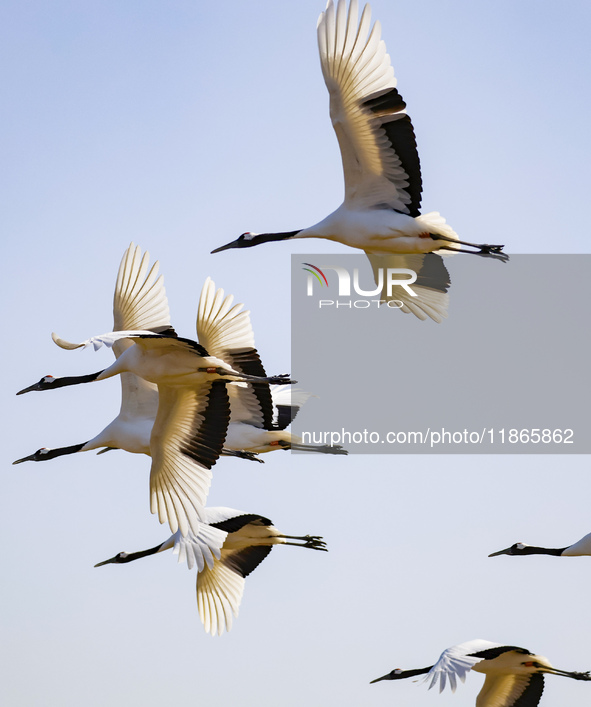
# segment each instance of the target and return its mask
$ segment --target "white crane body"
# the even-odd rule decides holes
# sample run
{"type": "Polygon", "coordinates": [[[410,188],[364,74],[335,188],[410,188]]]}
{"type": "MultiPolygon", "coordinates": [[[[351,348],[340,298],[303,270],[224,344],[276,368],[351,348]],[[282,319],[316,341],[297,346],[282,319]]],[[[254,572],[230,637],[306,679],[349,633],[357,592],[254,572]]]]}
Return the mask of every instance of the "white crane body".
{"type": "Polygon", "coordinates": [[[142,454],[150,456],[150,438],[154,422],[154,418],[125,417],[120,415],[107,426],[101,433],[85,444],[80,451],[87,451],[104,448],[121,449],[131,453],[142,454]]]}
{"type": "Polygon", "coordinates": [[[457,237],[453,231],[436,211],[413,218],[403,213],[386,209],[352,209],[345,202],[330,215],[316,224],[299,232],[294,238],[307,238],[318,237],[337,242],[344,242],[346,245],[360,249],[369,254],[398,254],[429,253],[440,249],[443,243],[432,238],[429,234],[439,234],[453,239],[457,237]]]}
{"type": "Polygon", "coordinates": [[[562,556],[586,556],[591,555],[591,533],[586,535],[578,541],[565,549],[562,553],[562,556]]]}
{"type": "Polygon", "coordinates": [[[215,356],[204,356],[189,343],[178,338],[162,337],[151,332],[142,332],[140,338],[132,333],[122,332],[113,332],[92,339],[84,343],[90,343],[107,337],[128,338],[133,340],[134,345],[129,347],[112,365],[105,369],[97,376],[96,380],[103,380],[125,372],[134,373],[142,378],[159,386],[176,387],[185,387],[198,386],[205,382],[222,378],[229,380],[242,380],[243,376],[215,356]]]}

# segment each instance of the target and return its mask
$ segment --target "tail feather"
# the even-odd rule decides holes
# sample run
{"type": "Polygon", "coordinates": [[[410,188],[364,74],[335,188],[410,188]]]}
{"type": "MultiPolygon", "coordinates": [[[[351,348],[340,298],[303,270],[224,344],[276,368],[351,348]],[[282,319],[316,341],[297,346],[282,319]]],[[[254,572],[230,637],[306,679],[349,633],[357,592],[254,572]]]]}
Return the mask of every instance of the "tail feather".
{"type": "MultiPolygon", "coordinates": [[[[426,231],[437,235],[441,235],[454,240],[458,240],[458,236],[454,230],[447,224],[445,218],[442,217],[439,212],[430,212],[416,217],[416,221],[424,225],[426,231]]],[[[449,243],[450,247],[453,247],[454,243],[449,243]]]]}

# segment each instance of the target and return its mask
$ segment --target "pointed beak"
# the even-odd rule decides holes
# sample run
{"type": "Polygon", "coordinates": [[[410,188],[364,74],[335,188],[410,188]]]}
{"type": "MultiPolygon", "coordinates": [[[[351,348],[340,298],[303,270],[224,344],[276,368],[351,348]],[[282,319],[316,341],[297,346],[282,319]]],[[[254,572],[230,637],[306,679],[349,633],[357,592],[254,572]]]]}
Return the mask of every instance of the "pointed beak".
{"type": "Polygon", "coordinates": [[[589,671],[585,672],[573,672],[565,671],[558,669],[543,666],[540,672],[548,673],[561,676],[569,677],[578,680],[591,681],[591,675],[589,671]]]}
{"type": "Polygon", "coordinates": [[[217,248],[211,251],[211,254],[213,254],[229,249],[237,247],[236,245],[237,241],[233,241],[223,246],[217,248]]]}
{"type": "Polygon", "coordinates": [[[98,563],[94,565],[94,567],[98,567],[111,563],[115,563],[117,559],[118,555],[114,557],[109,559],[98,563]]]}
{"type": "Polygon", "coordinates": [[[489,554],[488,557],[492,557],[497,556],[504,554],[510,554],[510,552],[511,548],[506,548],[506,549],[489,554]]]}
{"type": "Polygon", "coordinates": [[[391,673],[388,673],[388,674],[378,678],[371,681],[370,682],[369,684],[371,684],[384,680],[390,679],[390,677],[391,673]]]}
{"type": "Polygon", "coordinates": [[[308,445],[292,442],[290,445],[291,449],[297,451],[305,451],[341,455],[347,455],[348,452],[338,445],[334,446],[324,445],[308,445]]]}
{"type": "Polygon", "coordinates": [[[19,464],[26,461],[33,461],[35,456],[35,454],[22,458],[17,460],[12,463],[14,465],[19,464]]]}
{"type": "Polygon", "coordinates": [[[34,384],[24,389],[23,389],[16,393],[16,395],[21,395],[25,393],[40,390],[39,386],[39,382],[38,382],[34,384]]]}

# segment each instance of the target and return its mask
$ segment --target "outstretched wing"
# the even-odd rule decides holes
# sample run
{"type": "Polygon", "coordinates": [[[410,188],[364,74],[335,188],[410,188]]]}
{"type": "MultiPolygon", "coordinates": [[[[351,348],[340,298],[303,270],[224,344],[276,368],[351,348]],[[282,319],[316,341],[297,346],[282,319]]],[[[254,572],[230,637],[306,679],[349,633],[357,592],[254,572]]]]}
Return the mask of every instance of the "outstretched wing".
{"type": "Polygon", "coordinates": [[[482,651],[502,647],[502,645],[480,639],[471,641],[453,646],[443,651],[438,661],[424,677],[424,682],[430,682],[429,690],[439,681],[441,693],[448,681],[453,693],[457,686],[457,677],[463,682],[471,668],[486,657],[473,655],[482,651]]]}
{"type": "Polygon", "coordinates": [[[486,705],[494,705],[494,707],[538,707],[544,688],[544,678],[542,674],[535,673],[522,675],[513,674],[499,675],[487,675],[482,689],[477,697],[476,707],[486,707],[486,705]]]}
{"type": "Polygon", "coordinates": [[[311,397],[316,397],[314,394],[295,388],[289,385],[275,385],[271,387],[271,392],[274,408],[274,429],[283,430],[290,425],[295,418],[301,406],[311,397]]]}
{"type": "Polygon", "coordinates": [[[167,547],[173,546],[173,554],[177,554],[179,563],[186,562],[188,569],[192,569],[196,564],[198,572],[202,572],[206,567],[213,568],[215,560],[219,560],[221,556],[221,549],[228,533],[206,523],[199,523],[199,534],[195,534],[191,529],[185,537],[178,531],[172,536],[167,547]]]}
{"type": "Polygon", "coordinates": [[[248,541],[240,532],[251,524],[257,526],[271,526],[272,522],[268,518],[255,514],[249,514],[238,510],[225,507],[209,507],[204,510],[204,516],[212,527],[229,533],[227,540],[221,552],[221,558],[215,562],[213,568],[207,567],[197,576],[197,598],[199,614],[206,631],[214,635],[231,630],[233,617],[237,617],[244,589],[245,578],[261,563],[271,550],[271,545],[248,545],[248,541]]]}
{"type": "Polygon", "coordinates": [[[270,552],[273,547],[269,546],[251,546],[236,550],[227,551],[222,548],[220,560],[215,562],[213,569],[207,567],[197,576],[197,600],[200,617],[207,632],[213,635],[222,633],[231,629],[233,617],[237,617],[244,589],[245,579],[265,558],[270,552]]]}
{"type": "Polygon", "coordinates": [[[225,630],[229,631],[232,626],[233,616],[238,616],[239,607],[241,602],[244,589],[244,578],[230,567],[218,560],[214,565],[213,569],[205,568],[203,572],[198,574],[196,587],[198,611],[206,632],[212,635],[221,635],[225,630]]]}
{"type": "MultiPolygon", "coordinates": [[[[210,354],[222,359],[243,352],[247,353],[252,351],[256,352],[254,345],[254,337],[248,311],[241,311],[244,305],[239,303],[233,306],[233,295],[224,296],[224,289],[215,290],[215,283],[208,277],[205,282],[200,296],[196,326],[198,339],[200,343],[210,354]]],[[[265,375],[258,372],[252,375],[265,375]]],[[[257,355],[256,359],[260,365],[260,360],[257,355]]]]}
{"type": "MultiPolygon", "coordinates": [[[[248,311],[242,311],[243,304],[233,305],[233,295],[224,296],[224,289],[215,289],[215,283],[208,277],[202,289],[199,303],[197,321],[197,334],[199,342],[210,354],[224,361],[234,369],[251,376],[265,377],[266,373],[254,343],[254,337],[248,311]]],[[[273,402],[268,384],[252,384],[248,383],[229,388],[232,408],[232,420],[242,421],[260,428],[269,429],[273,427],[273,402]]]]}
{"type": "MultiPolygon", "coordinates": [[[[115,287],[113,303],[114,331],[135,330],[158,330],[170,328],[170,313],[162,274],[158,276],[159,264],[157,260],[149,270],[149,252],[142,253],[141,248],[131,243],[123,256],[119,269],[115,287]]],[[[123,373],[121,377],[122,393],[121,416],[138,416],[155,418],[158,404],[157,386],[131,373],[123,373]]],[[[113,344],[114,355],[118,358],[133,342],[128,339],[122,339],[113,344]]]]}
{"type": "Polygon", "coordinates": [[[322,71],[330,97],[330,114],[340,147],[345,179],[345,204],[355,208],[391,208],[414,217],[419,214],[422,189],[420,165],[412,123],[404,110],[406,105],[396,88],[396,79],[384,42],[380,40],[381,28],[378,21],[370,30],[370,6],[366,5],[358,22],[358,0],[351,0],[348,14],[345,0],[339,0],[335,11],[333,1],[329,0],[326,10],[319,17],[317,32],[322,71]]]}
{"type": "MultiPolygon", "coordinates": [[[[113,301],[114,331],[137,330],[158,330],[170,327],[170,313],[162,275],[158,276],[159,264],[157,260],[149,270],[149,252],[142,254],[141,248],[131,243],[123,257],[118,272],[113,301]]],[[[117,357],[131,344],[126,341],[119,341],[114,346],[114,352],[117,357]]]]}
{"type": "Polygon", "coordinates": [[[215,379],[193,387],[159,387],[160,402],[150,441],[152,464],[150,477],[151,509],[153,513],[158,512],[160,522],[168,521],[173,532],[179,531],[186,536],[190,528],[194,533],[199,534],[199,521],[206,522],[203,511],[211,480],[211,470],[222,450],[230,415],[230,408],[225,381],[215,379]]]}
{"type": "MultiPolygon", "coordinates": [[[[171,330],[169,308],[162,276],[157,275],[159,266],[157,260],[149,270],[149,253],[142,254],[140,247],[131,243],[124,254],[118,271],[113,302],[114,332],[129,330],[171,330]]],[[[132,417],[155,418],[158,404],[157,386],[131,373],[123,373],[121,377],[122,395],[120,415],[124,417],[132,417]]],[[[100,337],[78,344],[66,341],[52,333],[53,341],[62,348],[72,350],[92,343],[97,349],[104,343],[112,348],[117,359],[134,342],[128,338],[108,338],[103,342],[99,341],[100,337]]]]}

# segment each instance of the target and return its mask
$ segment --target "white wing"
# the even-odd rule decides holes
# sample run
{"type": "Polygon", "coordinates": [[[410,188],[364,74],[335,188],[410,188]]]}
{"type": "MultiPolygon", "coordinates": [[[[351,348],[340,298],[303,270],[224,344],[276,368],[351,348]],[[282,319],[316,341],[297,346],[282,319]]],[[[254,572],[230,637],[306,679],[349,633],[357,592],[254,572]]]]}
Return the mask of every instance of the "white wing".
{"type": "Polygon", "coordinates": [[[269,430],[273,429],[282,430],[289,426],[295,417],[300,407],[312,394],[297,390],[290,391],[291,386],[287,385],[271,386],[264,384],[257,384],[233,382],[227,386],[231,404],[231,423],[243,423],[260,429],[269,430]],[[275,392],[278,388],[282,389],[280,393],[275,392]]]}
{"type": "Polygon", "coordinates": [[[453,692],[457,686],[457,678],[464,682],[468,673],[474,665],[484,659],[469,654],[493,648],[502,647],[502,645],[481,639],[471,641],[453,646],[444,651],[437,662],[431,669],[424,678],[425,683],[430,681],[429,690],[440,680],[440,693],[445,687],[448,680],[453,692]]]}
{"type": "Polygon", "coordinates": [[[182,535],[187,535],[189,527],[198,535],[200,520],[205,521],[203,510],[211,481],[211,468],[221,453],[230,415],[229,401],[224,381],[216,380],[192,387],[159,387],[160,402],[150,441],[152,464],[150,477],[151,509],[153,513],[158,512],[160,522],[168,521],[173,532],[180,530],[182,535]]]}
{"type": "Polygon", "coordinates": [[[311,397],[318,397],[313,394],[293,387],[289,385],[275,385],[271,387],[274,410],[274,426],[282,430],[286,428],[293,420],[297,414],[301,406],[311,397]]]}
{"type": "Polygon", "coordinates": [[[199,342],[210,354],[225,360],[225,355],[236,350],[245,350],[254,349],[254,337],[248,311],[241,311],[244,305],[238,304],[232,306],[234,296],[230,295],[224,298],[224,290],[220,288],[216,291],[214,282],[208,277],[202,289],[199,303],[197,319],[197,334],[199,342]]]}
{"type": "MultiPolygon", "coordinates": [[[[266,373],[255,346],[252,328],[248,311],[241,311],[243,304],[232,305],[234,298],[230,295],[224,298],[224,290],[220,288],[216,291],[214,282],[208,277],[202,289],[199,303],[197,319],[197,334],[199,342],[209,354],[223,360],[234,369],[248,375],[265,377],[266,373]]],[[[231,400],[232,420],[246,422],[254,426],[270,430],[273,424],[273,402],[268,384],[241,384],[228,389],[231,400]]]]}
{"type": "MultiPolygon", "coordinates": [[[[114,332],[132,331],[170,328],[170,314],[162,276],[157,276],[159,264],[157,260],[148,273],[149,253],[142,254],[140,247],[131,243],[124,254],[119,268],[115,287],[113,303],[114,332]]],[[[120,416],[128,418],[138,417],[155,419],[158,401],[157,388],[155,384],[146,381],[131,373],[123,373],[121,377],[122,397],[120,416]]],[[[117,339],[112,336],[96,337],[80,344],[68,342],[52,333],[53,341],[62,348],[72,350],[92,343],[96,349],[103,345],[112,346],[116,359],[134,342],[128,337],[117,339]]]]}
{"type": "Polygon", "coordinates": [[[381,255],[366,253],[374,274],[375,283],[379,285],[379,270],[382,269],[382,277],[383,287],[379,298],[387,302],[396,300],[403,305],[398,308],[405,313],[411,313],[421,320],[426,320],[428,316],[434,321],[439,323],[448,316],[450,277],[440,255],[436,254],[381,255]],[[409,286],[416,293],[416,297],[412,297],[405,289],[399,286],[393,286],[390,296],[387,291],[387,270],[398,268],[410,269],[417,273],[417,280],[409,286]]]}
{"type": "MultiPolygon", "coordinates": [[[[157,260],[148,272],[149,260],[149,252],[142,254],[141,248],[131,243],[123,257],[118,272],[113,301],[114,331],[163,329],[170,327],[170,313],[162,274],[157,276],[159,265],[157,260]]],[[[131,373],[121,373],[122,397],[120,416],[135,416],[155,418],[158,404],[157,386],[131,373]]],[[[113,350],[116,357],[132,344],[131,340],[124,339],[114,343],[113,350]]]]}
{"type": "Polygon", "coordinates": [[[528,674],[522,675],[498,673],[487,675],[483,686],[476,700],[476,707],[514,707],[519,699],[519,705],[534,707],[539,704],[544,688],[544,678],[542,674],[528,674]]]}
{"type": "Polygon", "coordinates": [[[345,204],[356,209],[378,207],[395,209],[412,216],[418,216],[422,189],[420,165],[413,128],[410,119],[404,110],[405,104],[396,88],[396,79],[384,42],[380,40],[381,27],[377,21],[370,32],[370,7],[366,4],[358,24],[358,0],[351,0],[348,14],[345,0],[339,0],[336,11],[332,0],[328,1],[326,11],[320,15],[317,30],[321,67],[330,97],[330,114],[340,147],[345,179],[345,204]]]}
{"type": "MultiPolygon", "coordinates": [[[[157,276],[159,265],[157,260],[148,272],[149,260],[149,252],[142,254],[140,247],[132,243],[124,254],[118,273],[113,300],[114,331],[159,329],[165,327],[170,327],[170,313],[162,275],[157,276]]],[[[114,347],[117,358],[129,344],[121,340],[114,347]]]]}
{"type": "Polygon", "coordinates": [[[222,635],[223,631],[231,629],[233,616],[237,617],[244,589],[245,577],[249,575],[271,551],[271,545],[250,545],[248,528],[272,525],[271,521],[261,516],[225,507],[210,507],[204,509],[204,518],[209,522],[229,532],[226,544],[222,548],[220,560],[215,562],[213,568],[206,568],[197,576],[197,600],[199,613],[207,633],[222,635]]]}
{"type": "Polygon", "coordinates": [[[230,567],[224,564],[223,560],[215,563],[213,569],[205,568],[203,572],[199,573],[197,579],[197,600],[199,615],[206,631],[212,635],[220,634],[231,629],[233,616],[237,617],[244,589],[245,579],[230,567]]]}
{"type": "Polygon", "coordinates": [[[231,422],[242,422],[259,428],[263,427],[264,423],[261,406],[255,395],[252,385],[245,383],[234,382],[228,385],[228,393],[230,397],[231,411],[231,422]]]}
{"type": "Polygon", "coordinates": [[[202,572],[206,567],[213,568],[215,559],[219,560],[221,556],[221,549],[228,533],[216,528],[212,527],[206,523],[201,523],[197,534],[190,530],[185,537],[178,531],[170,538],[174,545],[173,553],[178,555],[178,563],[186,561],[188,569],[192,569],[196,564],[198,572],[202,572]]]}
{"type": "Polygon", "coordinates": [[[301,407],[310,397],[318,397],[311,393],[307,392],[300,389],[294,388],[291,385],[284,384],[280,385],[274,385],[270,387],[274,405],[277,406],[281,405],[301,407]]]}

